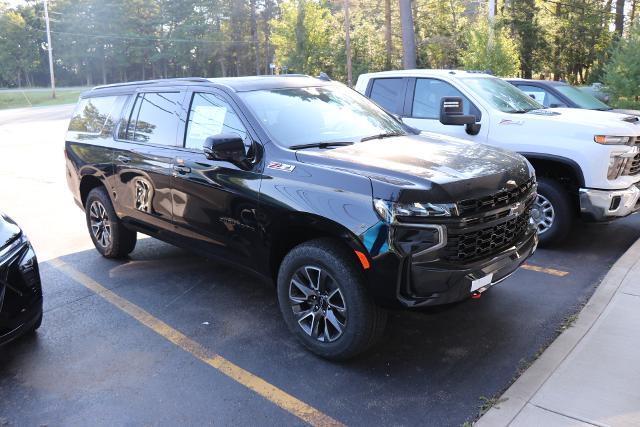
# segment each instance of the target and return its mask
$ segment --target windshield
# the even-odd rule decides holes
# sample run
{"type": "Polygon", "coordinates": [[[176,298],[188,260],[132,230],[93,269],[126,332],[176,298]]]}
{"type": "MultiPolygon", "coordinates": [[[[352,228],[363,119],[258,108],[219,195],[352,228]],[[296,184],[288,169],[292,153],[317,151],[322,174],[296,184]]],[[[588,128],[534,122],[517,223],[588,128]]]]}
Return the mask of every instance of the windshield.
{"type": "Polygon", "coordinates": [[[238,94],[252,111],[272,139],[284,146],[289,147],[297,145],[327,142],[356,142],[365,137],[384,134],[405,134],[404,127],[388,114],[366,98],[352,90],[338,85],[329,86],[292,88],[244,92],[238,94]]]}
{"type": "Polygon", "coordinates": [[[476,77],[461,79],[465,84],[494,107],[503,112],[510,113],[523,113],[534,110],[544,108],[543,106],[514,86],[498,78],[476,77]]]}
{"type": "Polygon", "coordinates": [[[610,107],[593,96],[574,87],[569,85],[559,85],[554,87],[573,102],[580,108],[586,109],[603,110],[608,110],[612,108],[610,107]]]}

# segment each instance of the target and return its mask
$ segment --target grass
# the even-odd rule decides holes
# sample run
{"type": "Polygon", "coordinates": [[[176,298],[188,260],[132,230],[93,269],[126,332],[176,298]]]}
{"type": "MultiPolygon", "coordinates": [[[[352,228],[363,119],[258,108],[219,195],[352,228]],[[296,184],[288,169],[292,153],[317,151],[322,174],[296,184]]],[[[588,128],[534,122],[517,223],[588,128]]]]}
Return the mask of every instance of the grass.
{"type": "Polygon", "coordinates": [[[66,104],[75,103],[79,97],[80,93],[87,89],[84,88],[60,88],[56,90],[56,98],[52,99],[50,89],[30,89],[20,90],[16,89],[4,90],[0,90],[0,109],[21,108],[35,106],[42,106],[66,104]]]}

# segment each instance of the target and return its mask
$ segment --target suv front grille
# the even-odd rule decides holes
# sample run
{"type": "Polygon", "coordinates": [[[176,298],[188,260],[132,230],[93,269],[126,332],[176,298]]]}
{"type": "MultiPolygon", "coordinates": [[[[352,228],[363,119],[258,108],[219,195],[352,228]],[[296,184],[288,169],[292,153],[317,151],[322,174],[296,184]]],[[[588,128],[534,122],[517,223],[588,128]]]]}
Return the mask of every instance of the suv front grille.
{"type": "MultiPolygon", "coordinates": [[[[629,171],[629,175],[636,175],[640,173],[640,154],[639,152],[631,161],[631,163],[628,170],[629,171]]],[[[635,144],[640,150],[640,137],[636,137],[635,144]]]]}
{"type": "Polygon", "coordinates": [[[443,258],[448,261],[453,262],[470,262],[478,259],[487,257],[497,253],[511,245],[525,234],[529,225],[532,205],[534,200],[532,197],[523,213],[517,217],[505,221],[499,224],[473,231],[465,232],[465,228],[456,229],[454,228],[448,228],[448,237],[447,244],[444,249],[443,258]]]}
{"type": "Polygon", "coordinates": [[[534,177],[519,186],[510,190],[503,190],[495,194],[477,199],[469,199],[457,203],[459,214],[461,216],[472,215],[488,211],[513,204],[524,199],[528,195],[535,183],[534,177]]]}

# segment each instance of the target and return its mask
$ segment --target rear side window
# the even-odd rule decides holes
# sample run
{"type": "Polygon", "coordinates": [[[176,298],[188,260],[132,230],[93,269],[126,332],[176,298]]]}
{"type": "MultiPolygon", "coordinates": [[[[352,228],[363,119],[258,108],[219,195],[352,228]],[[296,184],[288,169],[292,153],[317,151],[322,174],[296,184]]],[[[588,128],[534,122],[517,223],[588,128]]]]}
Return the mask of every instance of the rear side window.
{"type": "Polygon", "coordinates": [[[77,105],[70,122],[69,131],[81,133],[98,135],[104,132],[110,132],[113,128],[114,123],[118,118],[125,99],[127,97],[117,96],[107,96],[81,99],[77,105]]]}
{"type": "Polygon", "coordinates": [[[375,79],[373,82],[370,94],[370,98],[373,100],[386,110],[392,113],[399,114],[401,113],[401,101],[404,97],[403,86],[403,82],[402,78],[384,78],[382,79],[375,79]]]}
{"type": "Polygon", "coordinates": [[[131,114],[130,118],[121,131],[120,136],[127,140],[162,145],[175,145],[178,126],[179,122],[176,108],[181,98],[181,92],[161,92],[157,93],[151,93],[139,94],[136,99],[131,114]]]}

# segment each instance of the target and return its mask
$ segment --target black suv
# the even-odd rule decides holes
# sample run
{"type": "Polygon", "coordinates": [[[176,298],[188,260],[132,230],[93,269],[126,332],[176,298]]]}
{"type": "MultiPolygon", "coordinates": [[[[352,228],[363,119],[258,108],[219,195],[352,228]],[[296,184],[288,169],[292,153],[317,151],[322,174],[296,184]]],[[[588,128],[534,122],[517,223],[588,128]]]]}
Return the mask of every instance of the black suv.
{"type": "Polygon", "coordinates": [[[418,135],[363,96],[341,84],[302,76],[208,79],[198,78],[151,81],[98,87],[82,95],[71,120],[66,140],[67,181],[79,205],[85,210],[88,229],[98,251],[106,257],[124,257],[134,249],[138,231],[211,257],[220,257],[275,280],[280,309],[291,331],[314,353],[327,358],[346,359],[370,347],[383,332],[386,318],[384,307],[416,307],[456,302],[483,291],[511,274],[536,248],[538,238],[530,222],[530,210],[537,190],[532,166],[518,154],[437,135],[418,135]]]}

